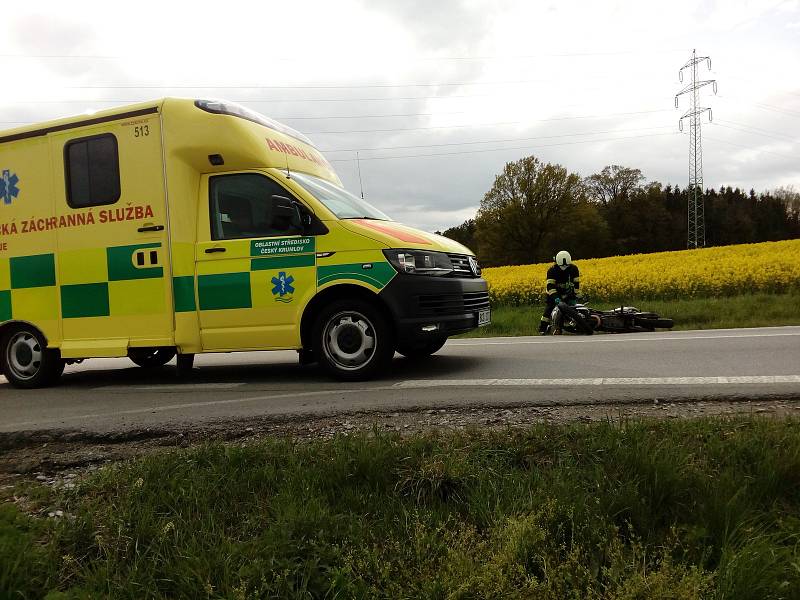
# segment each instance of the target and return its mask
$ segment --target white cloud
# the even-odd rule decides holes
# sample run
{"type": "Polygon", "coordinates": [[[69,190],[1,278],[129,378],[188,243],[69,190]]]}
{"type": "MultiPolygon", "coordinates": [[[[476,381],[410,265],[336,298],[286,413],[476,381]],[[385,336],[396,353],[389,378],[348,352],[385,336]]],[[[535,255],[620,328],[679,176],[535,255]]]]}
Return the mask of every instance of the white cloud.
{"type": "MultiPolygon", "coordinates": [[[[432,230],[454,225],[470,216],[505,162],[532,153],[587,176],[611,163],[640,167],[649,179],[685,184],[687,137],[676,134],[679,111],[671,107],[678,88],[677,71],[694,49],[713,58],[711,73],[701,69],[701,76],[719,79],[720,97],[704,97],[720,126],[704,127],[708,138],[705,159],[706,184],[764,188],[799,183],[796,159],[800,153],[800,72],[795,67],[800,41],[795,34],[800,1],[709,0],[657,3],[632,0],[556,2],[449,0],[436,3],[351,0],[274,3],[236,1],[183,4],[142,0],[133,11],[121,3],[89,2],[65,3],[47,0],[30,7],[20,5],[4,19],[0,53],[14,83],[0,100],[5,127],[168,94],[228,97],[310,134],[322,149],[359,149],[366,197],[396,217],[432,230]],[[398,155],[418,158],[371,160],[398,155]],[[226,87],[187,89],[193,85],[226,87]]],[[[329,152],[348,187],[359,189],[353,152],[329,152]]]]}

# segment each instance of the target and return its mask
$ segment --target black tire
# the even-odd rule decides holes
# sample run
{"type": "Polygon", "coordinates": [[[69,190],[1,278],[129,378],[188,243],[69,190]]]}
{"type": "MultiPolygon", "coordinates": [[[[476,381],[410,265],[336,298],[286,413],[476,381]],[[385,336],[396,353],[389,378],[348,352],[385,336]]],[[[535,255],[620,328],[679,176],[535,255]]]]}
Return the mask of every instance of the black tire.
{"type": "Polygon", "coordinates": [[[64,370],[65,362],[61,359],[59,350],[46,348],[46,339],[38,330],[31,326],[20,326],[12,329],[4,334],[0,340],[0,367],[10,384],[15,387],[25,389],[32,389],[46,387],[53,385],[57,382],[64,370]]]}
{"type": "Polygon", "coordinates": [[[316,318],[312,332],[313,351],[323,369],[332,376],[342,381],[359,381],[373,378],[387,368],[394,354],[395,349],[392,329],[381,311],[371,303],[358,299],[339,300],[324,308],[316,318]]]}
{"type": "Polygon", "coordinates": [[[562,305],[560,309],[562,313],[561,320],[562,329],[564,329],[564,325],[567,320],[573,320],[575,333],[585,335],[591,335],[595,332],[591,324],[586,321],[577,310],[569,306],[562,305]]]}
{"type": "Polygon", "coordinates": [[[674,326],[674,322],[672,319],[662,318],[652,318],[648,317],[644,318],[640,317],[635,317],[634,321],[635,325],[651,330],[658,328],[670,329],[674,326]]]}
{"type": "Polygon", "coordinates": [[[424,341],[416,344],[399,344],[397,348],[398,353],[409,359],[419,359],[427,357],[437,352],[446,344],[447,337],[424,341]]]}
{"type": "Polygon", "coordinates": [[[137,365],[143,368],[157,368],[165,365],[176,356],[176,352],[175,348],[161,347],[159,348],[130,348],[128,352],[128,357],[137,365]]]}

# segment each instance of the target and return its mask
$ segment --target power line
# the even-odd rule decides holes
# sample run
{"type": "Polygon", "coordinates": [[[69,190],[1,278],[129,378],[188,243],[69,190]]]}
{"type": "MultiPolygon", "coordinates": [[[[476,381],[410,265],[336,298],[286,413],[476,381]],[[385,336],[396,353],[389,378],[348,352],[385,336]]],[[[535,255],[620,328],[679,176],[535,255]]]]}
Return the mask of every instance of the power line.
{"type": "MultiPolygon", "coordinates": [[[[612,51],[586,52],[546,53],[524,55],[490,55],[468,56],[406,56],[406,61],[480,61],[503,60],[518,60],[542,58],[574,58],[634,54],[638,55],[649,54],[665,54],[678,52],[682,49],[651,50],[647,49],[628,49],[612,51]]],[[[54,54],[19,54],[7,53],[0,54],[0,58],[11,59],[84,59],[107,60],[127,60],[134,59],[139,60],[148,59],[163,60],[163,57],[156,55],[149,56],[113,55],[104,55],[96,54],[90,55],[54,54]]],[[[320,57],[271,57],[270,61],[293,62],[311,61],[318,63],[320,57]]],[[[337,60],[349,58],[347,56],[333,56],[337,60]]],[[[349,56],[353,59],[361,57],[349,56]]]]}
{"type": "Polygon", "coordinates": [[[394,146],[371,147],[367,148],[335,149],[320,149],[320,151],[327,153],[374,151],[423,148],[433,148],[453,146],[462,146],[495,143],[520,142],[544,139],[555,139],[569,137],[574,137],[611,134],[619,132],[633,132],[671,128],[671,126],[659,126],[661,127],[640,128],[624,129],[590,132],[519,138],[494,139],[481,141],[473,141],[418,145],[394,146]]]}
{"type": "Polygon", "coordinates": [[[718,96],[725,100],[758,108],[765,110],[782,114],[786,116],[800,117],[800,112],[769,104],[755,102],[751,102],[723,95],[718,96]]]}
{"type": "Polygon", "coordinates": [[[378,118],[388,118],[411,117],[431,116],[450,115],[467,114],[467,111],[446,111],[448,112],[422,113],[381,114],[363,115],[346,115],[324,116],[301,116],[297,117],[283,116],[279,116],[273,117],[277,120],[318,120],[341,119],[355,119],[378,118]]]}
{"type": "MultiPolygon", "coordinates": [[[[233,98],[225,98],[230,102],[240,103],[263,104],[335,102],[357,102],[390,101],[435,100],[444,100],[470,98],[495,98],[503,95],[503,93],[488,93],[484,94],[457,94],[426,96],[394,96],[372,97],[338,98],[272,98],[268,99],[252,98],[237,99],[233,98]]],[[[0,100],[0,104],[70,104],[79,103],[83,104],[102,103],[140,103],[159,99],[152,97],[148,98],[95,98],[52,100],[32,100],[28,99],[12,100],[0,100]]],[[[585,102],[580,104],[558,105],[562,107],[586,106],[585,102]]],[[[645,100],[661,100],[654,96],[645,100]]]]}
{"type": "MultiPolygon", "coordinates": [[[[471,98],[495,98],[502,95],[502,93],[487,93],[485,94],[462,94],[415,96],[336,98],[298,98],[262,99],[258,98],[226,99],[231,102],[257,104],[316,103],[381,102],[445,100],[471,98]]],[[[156,99],[154,98],[91,98],[89,99],[38,100],[25,99],[19,100],[0,100],[0,104],[77,104],[112,103],[140,103],[156,99]]],[[[800,116],[800,111],[795,111],[791,109],[770,104],[748,101],[720,94],[717,97],[727,101],[744,104],[765,110],[776,112],[789,116],[800,116]]],[[[584,106],[587,104],[583,103],[560,106],[584,106]]],[[[274,117],[289,119],[302,117],[274,117]]]]}
{"type": "Polygon", "coordinates": [[[796,111],[764,103],[755,102],[751,104],[758,107],[783,113],[793,116],[800,116],[800,111],[796,111]]]}
{"type": "MultiPolygon", "coordinates": [[[[396,96],[341,98],[271,98],[267,99],[253,98],[225,98],[227,102],[259,104],[302,103],[331,102],[356,102],[389,101],[436,100],[444,100],[470,98],[490,98],[503,97],[503,93],[488,93],[486,94],[458,94],[427,96],[396,96]]],[[[86,103],[140,103],[159,99],[154,97],[147,98],[94,98],[51,100],[32,100],[28,99],[10,100],[0,100],[0,104],[63,104],[86,103]]],[[[586,103],[559,106],[584,106],[586,103]]],[[[656,100],[655,96],[647,100],[656,100]]]]}
{"type": "MultiPolygon", "coordinates": [[[[225,99],[230,102],[245,103],[288,103],[311,102],[335,102],[380,101],[430,100],[439,99],[463,98],[495,97],[499,94],[456,94],[443,96],[382,97],[362,98],[315,98],[297,99],[293,98],[275,99],[225,99]]],[[[134,98],[114,99],[106,98],[102,99],[77,99],[55,100],[21,100],[5,101],[6,103],[27,104],[55,104],[78,103],[102,103],[109,102],[132,103],[142,103],[156,98],[150,98],[138,99],[134,98]]]]}
{"type": "MultiPolygon", "coordinates": [[[[474,127],[484,127],[518,125],[539,122],[544,122],[586,119],[597,119],[614,118],[622,116],[671,112],[668,108],[645,111],[637,111],[592,115],[580,115],[539,119],[531,119],[523,121],[514,121],[487,123],[465,124],[446,126],[436,126],[401,128],[344,130],[336,131],[303,131],[307,135],[338,134],[365,133],[378,133],[408,131],[458,129],[474,127]]],[[[5,121],[0,124],[14,124],[23,125],[36,123],[41,121],[5,121]]],[[[292,120],[295,118],[280,117],[279,120],[292,120]]],[[[447,113],[431,113],[431,116],[438,114],[449,114],[447,113]]],[[[357,117],[350,117],[357,120],[357,117]]]]}
{"type": "Polygon", "coordinates": [[[501,126],[527,124],[535,122],[542,122],[557,121],[579,119],[592,119],[613,118],[619,116],[672,112],[667,109],[661,109],[657,110],[624,112],[622,113],[613,113],[605,115],[587,115],[563,117],[558,117],[543,119],[532,119],[524,121],[516,121],[457,125],[447,126],[439,126],[381,129],[367,129],[343,131],[313,131],[303,132],[307,135],[338,134],[365,133],[381,133],[405,131],[454,129],[463,128],[501,126]]]}
{"type": "Polygon", "coordinates": [[[788,137],[776,132],[772,132],[726,120],[718,120],[718,122],[714,124],[729,129],[736,130],[752,134],[759,135],[781,141],[793,143],[799,141],[795,138],[788,137]],[[728,123],[730,125],[724,125],[724,123],[728,123]]]}
{"type": "MultiPolygon", "coordinates": [[[[303,131],[307,135],[336,134],[367,133],[377,133],[407,131],[453,129],[476,127],[482,127],[516,125],[538,122],[544,122],[586,119],[602,119],[623,116],[671,112],[668,108],[644,111],[635,111],[593,115],[580,115],[539,119],[531,119],[523,121],[517,121],[455,125],[449,126],[437,126],[402,128],[346,130],[336,131],[303,131]]],[[[6,121],[1,124],[32,124],[40,121],[6,121]]],[[[276,117],[280,120],[294,120],[294,118],[276,117]]],[[[430,113],[431,116],[449,113],[430,113]]],[[[360,117],[348,117],[355,119],[360,117]]],[[[328,118],[338,118],[336,117],[324,117],[328,118]]]]}
{"type": "MultiPolygon", "coordinates": [[[[757,87],[761,85],[761,82],[756,82],[751,79],[747,78],[731,73],[732,74],[725,74],[725,78],[730,78],[737,79],[749,84],[752,87],[757,87]]],[[[780,92],[800,97],[800,91],[794,91],[785,89],[780,92]]],[[[770,79],[770,83],[774,83],[774,80],[770,79]]],[[[761,79],[762,82],[767,79],[761,79]]]]}
{"type": "MultiPolygon", "coordinates": [[[[533,146],[504,147],[502,148],[482,149],[448,152],[393,156],[360,158],[360,161],[389,160],[397,159],[418,158],[423,158],[481,153],[490,152],[499,152],[511,150],[527,150],[552,147],[591,143],[602,143],[641,138],[663,136],[673,136],[680,135],[676,132],[670,133],[649,134],[638,136],[632,136],[609,138],[593,140],[585,140],[533,146]]],[[[352,162],[356,159],[329,159],[329,162],[352,162]]]]}
{"type": "MultiPolygon", "coordinates": [[[[421,83],[391,84],[328,85],[312,85],[308,84],[302,85],[101,85],[65,86],[61,89],[180,89],[203,90],[230,89],[245,90],[306,89],[374,89],[407,88],[464,87],[502,85],[518,85],[536,83],[543,83],[564,82],[561,78],[549,79],[457,82],[421,83]]],[[[609,74],[597,74],[586,77],[593,79],[606,79],[609,74]]]]}
{"type": "MultiPolygon", "coordinates": [[[[290,117],[286,116],[280,117],[273,117],[277,120],[317,120],[340,119],[384,118],[405,117],[431,116],[468,114],[468,111],[453,111],[451,112],[423,113],[389,114],[387,115],[363,115],[341,116],[305,117],[290,117]]],[[[563,120],[587,118],[595,118],[599,116],[596,115],[592,116],[559,117],[546,119],[538,119],[533,121],[542,121],[563,120]]],[[[641,114],[644,112],[663,112],[661,109],[654,111],[641,111],[626,113],[614,113],[619,115],[632,114],[641,114]]]]}
{"type": "Polygon", "coordinates": [[[757,152],[772,154],[783,158],[787,158],[793,160],[797,160],[798,155],[791,155],[779,153],[773,151],[767,150],[760,148],[754,148],[750,146],[743,145],[713,137],[707,135],[705,139],[709,139],[719,143],[721,143],[757,152]]]}

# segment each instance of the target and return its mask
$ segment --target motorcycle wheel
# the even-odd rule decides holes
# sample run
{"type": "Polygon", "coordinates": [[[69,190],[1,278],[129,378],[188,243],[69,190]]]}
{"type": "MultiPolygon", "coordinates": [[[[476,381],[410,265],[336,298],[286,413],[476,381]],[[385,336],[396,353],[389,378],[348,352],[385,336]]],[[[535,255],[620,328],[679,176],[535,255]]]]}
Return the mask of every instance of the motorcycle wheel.
{"type": "Polygon", "coordinates": [[[562,328],[573,333],[580,335],[592,335],[594,331],[592,322],[585,320],[578,311],[571,307],[562,308],[563,315],[561,316],[562,328]]]}

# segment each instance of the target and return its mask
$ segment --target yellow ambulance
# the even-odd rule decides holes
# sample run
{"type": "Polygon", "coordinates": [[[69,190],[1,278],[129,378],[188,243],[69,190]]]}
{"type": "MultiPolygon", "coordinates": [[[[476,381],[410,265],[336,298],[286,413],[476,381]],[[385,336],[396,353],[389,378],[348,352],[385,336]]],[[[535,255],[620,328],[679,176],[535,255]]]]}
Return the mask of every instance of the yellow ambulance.
{"type": "Polygon", "coordinates": [[[67,364],[91,357],[128,357],[142,367],[160,367],[177,355],[178,373],[190,371],[196,353],[297,349],[302,362],[319,362],[331,375],[344,380],[369,379],[387,366],[396,351],[410,358],[431,355],[443,346],[447,338],[490,322],[487,287],[473,252],[455,241],[401,225],[345,189],[330,164],[303,134],[241,106],[221,101],[168,98],[0,132],[0,367],[12,386],[31,388],[54,384],[67,364]]]}

